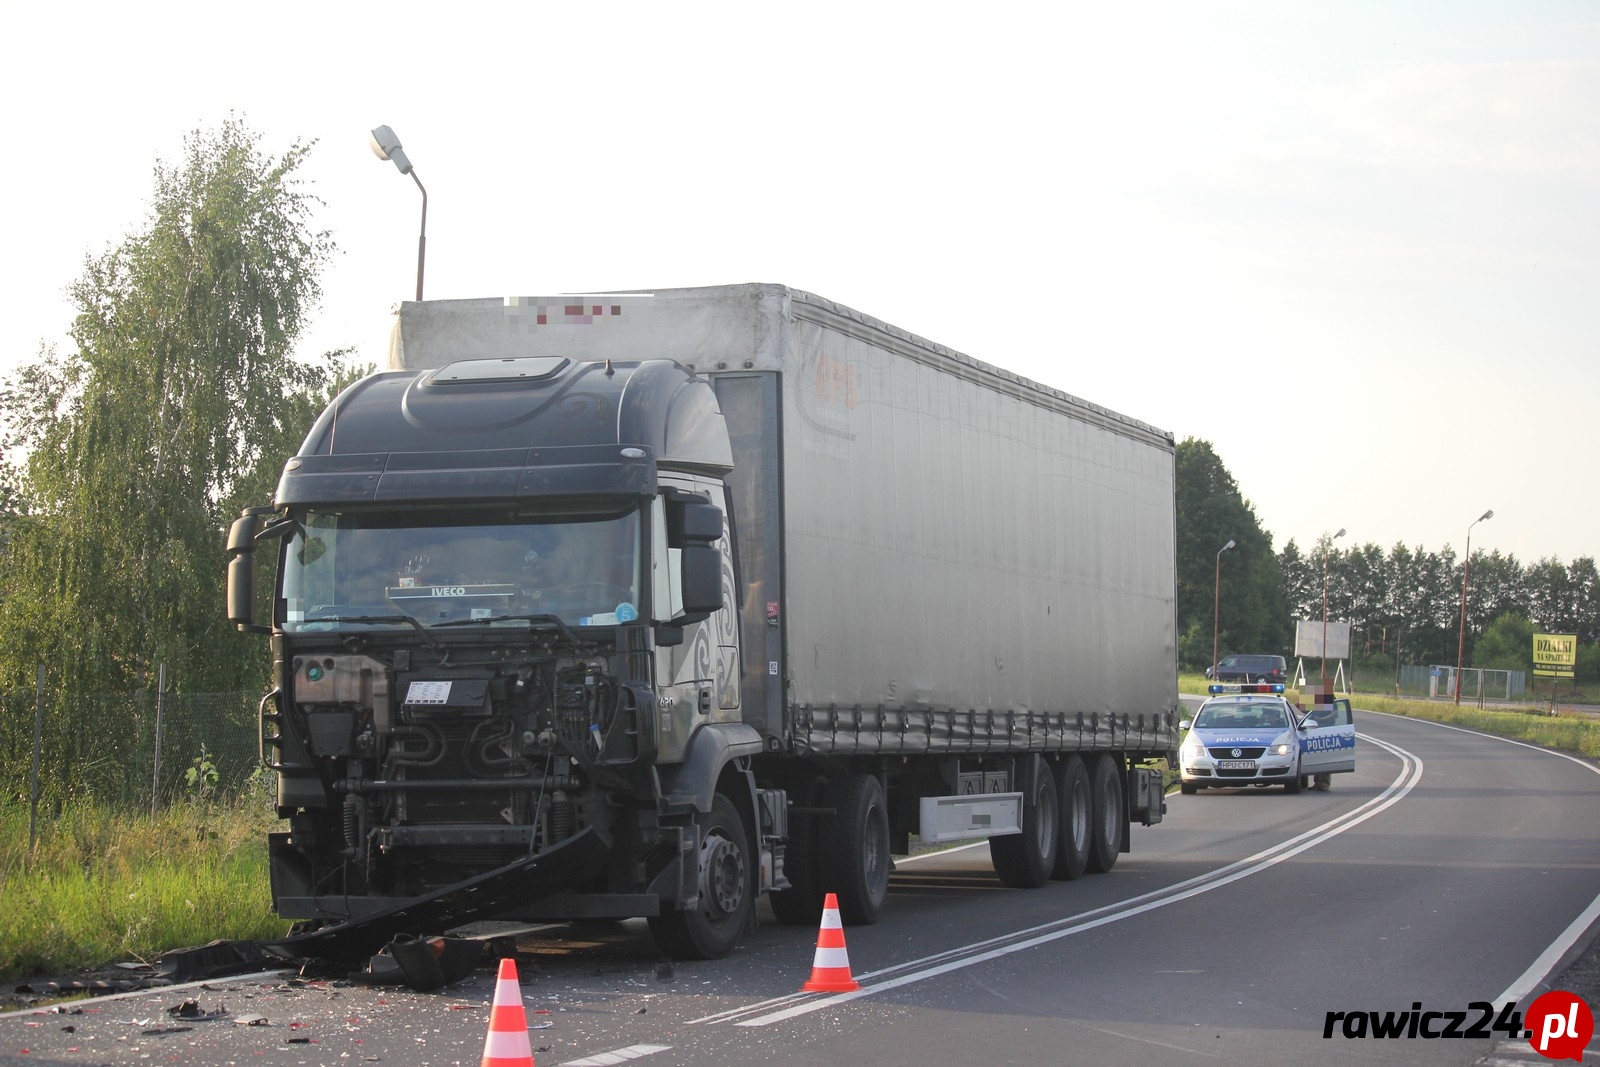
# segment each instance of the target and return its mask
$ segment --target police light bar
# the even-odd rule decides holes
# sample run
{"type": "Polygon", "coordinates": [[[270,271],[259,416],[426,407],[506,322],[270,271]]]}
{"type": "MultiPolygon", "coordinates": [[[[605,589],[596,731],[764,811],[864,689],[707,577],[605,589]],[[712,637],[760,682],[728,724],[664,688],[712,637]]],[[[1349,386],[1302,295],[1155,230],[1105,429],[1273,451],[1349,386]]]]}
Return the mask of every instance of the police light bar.
{"type": "Polygon", "coordinates": [[[1211,694],[1256,693],[1269,693],[1280,694],[1284,692],[1286,688],[1282,683],[1267,684],[1263,683],[1255,684],[1212,684],[1207,688],[1211,694]]]}

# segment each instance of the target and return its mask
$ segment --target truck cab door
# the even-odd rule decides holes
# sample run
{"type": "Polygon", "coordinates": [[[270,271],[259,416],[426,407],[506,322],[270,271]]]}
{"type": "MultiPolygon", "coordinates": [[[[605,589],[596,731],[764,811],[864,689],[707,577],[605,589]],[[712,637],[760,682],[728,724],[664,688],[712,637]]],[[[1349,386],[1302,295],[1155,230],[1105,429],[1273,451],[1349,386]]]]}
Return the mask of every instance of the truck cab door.
{"type": "Polygon", "coordinates": [[[1349,699],[1339,699],[1329,703],[1314,705],[1302,719],[1299,731],[1300,759],[1300,774],[1352,772],[1355,768],[1356,733],[1349,699]]]}

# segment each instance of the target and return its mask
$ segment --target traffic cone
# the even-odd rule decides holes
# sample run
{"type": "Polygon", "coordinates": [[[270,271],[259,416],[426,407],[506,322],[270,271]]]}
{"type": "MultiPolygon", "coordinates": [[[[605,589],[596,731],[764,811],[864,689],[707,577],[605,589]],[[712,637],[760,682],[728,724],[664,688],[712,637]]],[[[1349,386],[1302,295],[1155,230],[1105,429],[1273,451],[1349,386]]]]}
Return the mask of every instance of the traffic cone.
{"type": "Polygon", "coordinates": [[[803,992],[847,992],[857,990],[860,985],[852,978],[836,894],[826,893],[811,977],[802,987],[803,992]]]}
{"type": "Polygon", "coordinates": [[[503,958],[500,962],[497,982],[491,1008],[489,1027],[480,1067],[535,1067],[516,967],[515,959],[503,958]]]}

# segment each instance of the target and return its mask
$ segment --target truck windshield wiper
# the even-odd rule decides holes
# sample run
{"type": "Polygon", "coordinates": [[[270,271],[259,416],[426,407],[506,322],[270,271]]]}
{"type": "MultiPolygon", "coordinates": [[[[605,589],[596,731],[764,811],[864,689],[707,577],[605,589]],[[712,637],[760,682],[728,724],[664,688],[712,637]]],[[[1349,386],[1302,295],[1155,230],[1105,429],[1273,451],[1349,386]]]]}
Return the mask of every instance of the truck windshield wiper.
{"type": "Polygon", "coordinates": [[[577,639],[567,624],[558,615],[547,613],[513,614],[452,620],[435,624],[433,629],[514,621],[527,621],[533,629],[542,626],[556,629],[566,641],[577,644],[577,639]]]}
{"type": "Polygon", "coordinates": [[[325,615],[303,620],[302,625],[325,622],[354,623],[364,623],[369,624],[402,622],[410,625],[423,635],[432,647],[439,648],[428,627],[413,617],[403,613],[387,614],[341,615],[325,615]]]}

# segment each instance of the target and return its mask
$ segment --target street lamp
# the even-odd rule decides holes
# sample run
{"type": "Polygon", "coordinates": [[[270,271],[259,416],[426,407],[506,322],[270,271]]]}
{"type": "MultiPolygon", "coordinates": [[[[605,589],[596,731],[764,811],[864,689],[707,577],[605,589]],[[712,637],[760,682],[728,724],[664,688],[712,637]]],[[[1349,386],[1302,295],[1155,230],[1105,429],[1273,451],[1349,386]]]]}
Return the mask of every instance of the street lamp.
{"type": "Polygon", "coordinates": [[[1328,558],[1332,545],[1332,541],[1345,535],[1346,529],[1340,528],[1330,539],[1324,550],[1324,582],[1323,591],[1321,657],[1320,663],[1321,675],[1321,686],[1320,693],[1325,694],[1329,692],[1325,666],[1326,654],[1327,626],[1328,614],[1328,558]]]}
{"type": "Polygon", "coordinates": [[[1214,589],[1213,661],[1211,675],[1212,681],[1217,681],[1216,676],[1218,657],[1218,642],[1220,607],[1220,557],[1222,553],[1235,547],[1235,541],[1231,539],[1216,553],[1216,575],[1214,589]]]}
{"type": "Polygon", "coordinates": [[[1486,511],[1466,529],[1466,550],[1463,562],[1463,586],[1460,628],[1458,634],[1458,659],[1455,680],[1455,689],[1454,704],[1459,707],[1463,668],[1465,623],[1467,606],[1468,578],[1470,567],[1470,530],[1479,522],[1491,519],[1494,513],[1492,509],[1486,511]]]}
{"type": "Polygon", "coordinates": [[[377,158],[394,162],[401,174],[411,176],[422,194],[421,226],[419,232],[416,295],[418,301],[423,300],[423,288],[427,194],[392,128],[383,125],[371,130],[369,138],[370,145],[377,158]]]}

